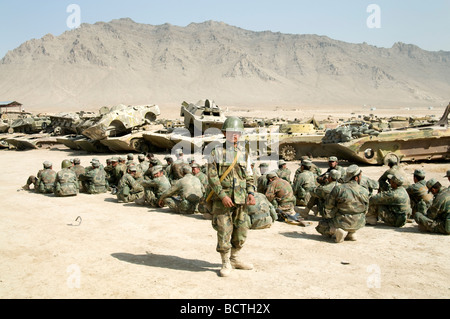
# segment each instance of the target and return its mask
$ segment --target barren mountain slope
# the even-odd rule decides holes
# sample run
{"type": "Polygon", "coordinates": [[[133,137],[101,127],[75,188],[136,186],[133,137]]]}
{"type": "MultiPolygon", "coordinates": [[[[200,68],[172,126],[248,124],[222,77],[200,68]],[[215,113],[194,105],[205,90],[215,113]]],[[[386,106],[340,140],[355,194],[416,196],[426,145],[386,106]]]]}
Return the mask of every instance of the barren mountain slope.
{"type": "Polygon", "coordinates": [[[203,98],[212,98],[220,105],[259,107],[321,105],[427,106],[448,103],[450,88],[450,52],[427,52],[413,45],[398,43],[391,48],[379,48],[365,44],[351,44],[316,35],[296,35],[267,32],[255,32],[213,21],[179,27],[168,24],[157,26],[136,23],[129,19],[119,19],[108,23],[84,24],[78,29],[68,31],[57,37],[50,35],[28,41],[6,55],[0,62],[0,73],[7,76],[0,77],[0,100],[17,100],[25,104],[28,110],[62,110],[98,109],[102,105],[155,103],[161,106],[179,106],[183,100],[196,101],[203,98]]]}

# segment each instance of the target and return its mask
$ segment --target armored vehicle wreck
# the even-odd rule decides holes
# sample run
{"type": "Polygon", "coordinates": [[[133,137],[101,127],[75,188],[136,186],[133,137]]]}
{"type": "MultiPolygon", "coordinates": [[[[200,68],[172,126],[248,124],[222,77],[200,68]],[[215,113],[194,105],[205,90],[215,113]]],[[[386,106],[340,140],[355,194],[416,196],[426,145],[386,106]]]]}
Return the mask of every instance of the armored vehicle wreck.
{"type": "Polygon", "coordinates": [[[184,118],[184,122],[185,128],[189,130],[192,137],[197,132],[201,132],[201,136],[208,128],[221,128],[226,119],[224,114],[220,107],[216,105],[214,101],[208,100],[202,100],[196,103],[196,104],[184,102],[182,103],[180,116],[184,118]]]}
{"type": "Polygon", "coordinates": [[[28,116],[23,118],[19,118],[13,121],[9,129],[9,133],[24,133],[29,134],[38,133],[42,131],[47,129],[51,123],[50,117],[41,115],[35,116],[28,116]]]}
{"type": "Polygon", "coordinates": [[[160,108],[156,105],[134,106],[119,105],[114,107],[107,113],[101,115],[100,119],[92,119],[90,123],[85,123],[81,124],[86,128],[80,133],[90,139],[98,141],[110,137],[118,137],[129,134],[135,129],[143,126],[152,124],[160,114],[160,108]]]}
{"type": "Polygon", "coordinates": [[[450,129],[448,125],[448,116],[450,112],[450,103],[441,119],[437,123],[426,125],[421,124],[417,127],[379,129],[364,121],[347,123],[333,130],[329,130],[322,136],[308,141],[298,137],[288,137],[280,141],[279,153],[282,158],[289,161],[299,159],[304,155],[310,155],[317,157],[337,156],[341,159],[360,163],[380,165],[384,164],[389,157],[396,157],[401,161],[414,161],[444,159],[450,159],[450,129]]]}

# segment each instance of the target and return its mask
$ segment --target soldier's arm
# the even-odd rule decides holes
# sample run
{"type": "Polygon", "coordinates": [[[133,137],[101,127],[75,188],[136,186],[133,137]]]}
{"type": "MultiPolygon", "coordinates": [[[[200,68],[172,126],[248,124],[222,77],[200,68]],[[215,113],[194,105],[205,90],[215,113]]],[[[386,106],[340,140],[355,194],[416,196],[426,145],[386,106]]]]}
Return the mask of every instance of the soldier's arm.
{"type": "Polygon", "coordinates": [[[178,182],[176,182],[172,187],[162,194],[159,200],[162,201],[166,198],[176,194],[180,189],[180,186],[178,182]]]}

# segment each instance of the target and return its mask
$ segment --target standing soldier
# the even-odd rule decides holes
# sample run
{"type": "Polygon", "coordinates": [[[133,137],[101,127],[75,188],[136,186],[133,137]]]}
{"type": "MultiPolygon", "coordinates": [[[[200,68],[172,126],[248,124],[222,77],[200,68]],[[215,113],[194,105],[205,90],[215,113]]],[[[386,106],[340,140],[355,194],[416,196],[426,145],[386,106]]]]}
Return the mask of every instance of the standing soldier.
{"type": "Polygon", "coordinates": [[[117,187],[117,198],[119,202],[129,203],[139,199],[144,196],[144,188],[136,179],[137,167],[132,165],[128,170],[126,174],[121,178],[117,187]]]}
{"type": "Polygon", "coordinates": [[[282,160],[281,159],[278,163],[278,166],[279,168],[277,172],[278,177],[279,177],[284,180],[285,180],[291,184],[292,186],[291,175],[291,171],[287,168],[287,164],[286,161],[282,160]]]}
{"type": "Polygon", "coordinates": [[[419,226],[419,230],[425,232],[438,233],[448,235],[450,235],[450,192],[449,188],[445,189],[436,179],[432,179],[427,182],[427,187],[434,197],[433,201],[430,207],[427,208],[427,204],[423,200],[419,202],[417,211],[415,216],[415,220],[419,226]]]}
{"type": "Polygon", "coordinates": [[[198,178],[192,175],[192,169],[188,166],[183,166],[182,171],[183,177],[175,182],[172,187],[161,195],[159,202],[160,208],[164,205],[163,201],[167,198],[171,198],[173,200],[167,203],[171,210],[179,214],[194,214],[198,207],[199,203],[205,192],[203,185],[198,178]]]}
{"type": "Polygon", "coordinates": [[[81,165],[81,161],[79,158],[75,158],[73,161],[73,165],[72,169],[75,173],[79,182],[79,191],[82,192],[84,191],[83,185],[81,181],[79,179],[80,175],[85,174],[86,172],[85,168],[81,165]]]}
{"type": "Polygon", "coordinates": [[[379,218],[385,223],[390,226],[397,227],[403,227],[406,223],[407,219],[411,214],[411,207],[409,195],[403,186],[404,182],[403,177],[393,174],[389,174],[387,177],[390,184],[390,190],[382,192],[370,198],[369,210],[366,216],[367,224],[375,226],[379,218]]]}
{"type": "MultiPolygon", "coordinates": [[[[213,219],[212,223],[213,227],[217,232],[217,246],[216,250],[221,254],[222,266],[220,273],[221,277],[226,277],[230,275],[232,268],[248,270],[253,269],[253,265],[242,262],[239,258],[239,253],[246,242],[249,225],[246,205],[252,206],[256,204],[254,195],[255,189],[253,183],[253,178],[249,163],[249,155],[245,147],[239,141],[244,131],[243,121],[236,117],[229,117],[223,124],[222,131],[226,138],[226,143],[213,149],[209,158],[207,173],[209,184],[212,189],[212,207],[213,219]]],[[[208,195],[209,202],[211,195],[208,195]]]]}
{"type": "Polygon", "coordinates": [[[312,162],[309,160],[304,160],[301,164],[301,173],[297,177],[297,178],[294,182],[293,188],[294,194],[296,198],[296,206],[303,206],[303,207],[307,205],[311,197],[311,192],[313,192],[316,187],[316,179],[314,174],[310,171],[312,162]]]}
{"type": "MultiPolygon", "coordinates": [[[[158,208],[161,195],[171,188],[170,182],[164,174],[162,166],[158,165],[148,169],[148,172],[152,174],[152,178],[147,179],[141,182],[141,184],[144,188],[144,197],[136,200],[135,203],[139,205],[148,205],[153,208],[158,208]]],[[[167,205],[169,201],[173,201],[170,199],[165,199],[162,204],[167,205]]]]}
{"type": "Polygon", "coordinates": [[[106,172],[101,166],[100,161],[92,159],[91,164],[91,169],[87,170],[86,174],[81,174],[79,178],[83,183],[84,188],[87,194],[99,194],[106,193],[108,189],[108,183],[106,177],[106,172]]]}
{"type": "Polygon", "coordinates": [[[57,173],[55,181],[54,194],[58,197],[76,196],[79,192],[79,185],[77,177],[75,173],[71,168],[73,164],[68,160],[64,160],[61,166],[62,170],[57,173]]]}
{"type": "Polygon", "coordinates": [[[412,219],[417,211],[417,207],[420,201],[423,200],[427,206],[427,210],[432,203],[433,199],[433,195],[429,193],[426,184],[426,179],[425,181],[426,174],[423,170],[419,169],[414,171],[413,177],[414,183],[406,188],[406,190],[410,198],[411,207],[412,211],[412,219]]]}
{"type": "Polygon", "coordinates": [[[43,162],[43,169],[38,172],[37,177],[33,176],[30,176],[27,181],[26,185],[22,187],[25,190],[30,190],[30,185],[33,184],[35,192],[45,194],[49,194],[54,192],[54,184],[56,177],[56,172],[52,168],[52,163],[47,161],[43,162]]]}
{"type": "Polygon", "coordinates": [[[345,240],[356,241],[356,231],[365,226],[365,215],[368,209],[369,199],[368,190],[359,185],[362,175],[361,169],[356,165],[352,165],[346,170],[345,183],[334,188],[331,192],[325,206],[325,214],[323,219],[315,229],[324,236],[332,237],[334,235],[336,243],[341,243],[345,240]]]}

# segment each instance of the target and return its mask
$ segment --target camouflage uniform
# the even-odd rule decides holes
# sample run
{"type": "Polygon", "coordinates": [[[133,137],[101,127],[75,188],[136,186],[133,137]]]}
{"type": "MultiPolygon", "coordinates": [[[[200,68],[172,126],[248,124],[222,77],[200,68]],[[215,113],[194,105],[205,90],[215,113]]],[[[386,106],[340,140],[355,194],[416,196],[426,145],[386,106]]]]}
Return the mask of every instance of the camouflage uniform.
{"type": "Polygon", "coordinates": [[[79,188],[80,192],[84,191],[83,185],[81,180],[79,180],[80,175],[85,174],[86,172],[86,168],[79,164],[78,160],[74,160],[74,165],[72,168],[72,169],[75,173],[79,182],[79,188]]]}
{"type": "Polygon", "coordinates": [[[108,183],[106,179],[106,173],[104,169],[100,167],[98,162],[98,164],[92,164],[96,166],[90,169],[84,174],[80,175],[79,179],[83,182],[84,190],[85,188],[86,193],[91,194],[99,194],[106,193],[108,189],[108,183]]]}
{"type": "Polygon", "coordinates": [[[276,211],[273,205],[269,202],[267,198],[264,194],[256,193],[255,195],[256,205],[252,206],[248,206],[248,214],[250,221],[250,229],[263,229],[270,228],[271,226],[278,218],[276,211]]]}
{"type": "MultiPolygon", "coordinates": [[[[428,191],[426,184],[426,180],[422,179],[411,185],[406,188],[406,190],[410,198],[411,205],[413,218],[416,212],[417,212],[417,208],[420,201],[423,200],[427,206],[427,210],[430,207],[433,201],[433,196],[428,191]]],[[[425,178],[425,173],[421,170],[415,170],[414,175],[421,178],[425,178]]]]}
{"type": "MultiPolygon", "coordinates": [[[[296,206],[306,206],[311,198],[311,192],[313,192],[316,187],[316,178],[314,174],[309,170],[304,169],[298,176],[294,183],[293,188],[294,194],[296,198],[296,206]]],[[[308,167],[311,167],[309,163],[303,164],[304,165],[308,165],[308,167]]]]}
{"type": "Polygon", "coordinates": [[[204,196],[205,191],[203,186],[199,179],[192,175],[192,173],[184,173],[185,175],[180,179],[175,182],[172,187],[161,195],[160,200],[163,200],[171,197],[172,201],[167,203],[170,209],[180,214],[194,214],[202,197],[204,196]]]}
{"type": "Polygon", "coordinates": [[[325,204],[325,214],[316,229],[318,232],[325,236],[330,236],[334,235],[337,229],[341,229],[350,234],[354,234],[358,230],[364,227],[366,222],[365,215],[368,209],[369,199],[369,195],[367,189],[359,185],[357,181],[351,178],[359,175],[361,171],[359,169],[355,164],[355,168],[350,167],[346,173],[346,177],[343,179],[346,183],[339,185],[332,190],[325,204]]]}
{"type": "Polygon", "coordinates": [[[144,189],[142,185],[137,181],[135,177],[128,173],[126,173],[120,180],[117,186],[118,191],[116,195],[118,200],[126,203],[133,202],[138,199],[144,196],[144,189]]]}
{"type": "Polygon", "coordinates": [[[171,164],[169,171],[169,179],[172,184],[183,177],[183,168],[189,166],[188,164],[181,159],[178,159],[178,160],[171,164]]]}
{"type": "Polygon", "coordinates": [[[38,175],[36,187],[36,191],[39,193],[45,194],[49,194],[54,193],[54,185],[56,178],[57,173],[54,170],[50,169],[45,169],[39,172],[38,175]]]}
{"type": "MultiPolygon", "coordinates": [[[[199,179],[205,190],[204,195],[201,199],[198,206],[198,209],[200,213],[204,214],[205,218],[208,217],[209,220],[211,217],[211,210],[212,212],[211,202],[207,203],[206,201],[207,197],[211,191],[211,189],[208,182],[208,178],[206,174],[205,174],[201,171],[200,171],[194,176],[199,179]]],[[[192,168],[197,167],[201,170],[201,168],[198,164],[193,164],[192,168]]]]}
{"type": "MultiPolygon", "coordinates": [[[[278,177],[274,177],[276,178],[269,185],[266,194],[265,194],[270,203],[276,208],[274,209],[279,209],[288,215],[295,215],[294,209],[296,200],[291,186],[287,181],[278,177]]],[[[274,175],[268,174],[269,177],[272,177],[274,175]]]]}
{"type": "Polygon", "coordinates": [[[146,160],[145,161],[145,157],[143,157],[139,156],[138,161],[139,159],[139,164],[137,165],[137,169],[143,174],[145,175],[149,168],[150,163],[146,160]]]}
{"type": "Polygon", "coordinates": [[[385,191],[387,191],[391,189],[391,187],[388,181],[388,176],[391,175],[395,175],[401,177],[404,181],[404,187],[407,187],[411,184],[407,182],[407,178],[405,173],[401,167],[399,165],[391,163],[389,169],[385,171],[378,181],[379,185],[379,190],[380,192],[385,191]]]}
{"type": "MultiPolygon", "coordinates": [[[[449,188],[445,189],[442,185],[438,192],[434,196],[432,204],[428,207],[424,200],[420,201],[418,205],[417,211],[415,215],[415,220],[419,226],[419,230],[427,232],[444,234],[446,235],[450,235],[450,192],[449,188]]],[[[427,186],[430,185],[430,189],[437,181],[432,179],[427,186]]]]}
{"type": "Polygon", "coordinates": [[[213,227],[217,232],[217,252],[226,254],[232,249],[241,249],[245,243],[249,226],[247,212],[247,199],[249,193],[254,193],[255,189],[253,183],[253,179],[252,172],[247,169],[247,164],[248,158],[245,158],[246,151],[242,145],[235,147],[226,143],[221,147],[217,147],[212,150],[209,160],[207,172],[209,184],[214,194],[212,199],[213,227]],[[233,162],[238,151],[240,151],[240,158],[233,169],[221,183],[220,179],[233,162]],[[235,206],[231,208],[225,207],[221,201],[227,196],[230,197],[235,206]]]}
{"type": "Polygon", "coordinates": [[[340,185],[340,183],[336,181],[331,182],[325,185],[321,185],[314,189],[310,194],[310,199],[305,207],[309,210],[313,209],[314,206],[317,205],[317,212],[321,217],[325,216],[325,203],[330,194],[333,190],[336,187],[340,185]]]}
{"type": "Polygon", "coordinates": [[[65,168],[57,173],[55,181],[54,193],[57,197],[76,196],[79,192],[79,183],[74,171],[68,168],[65,168]]]}
{"type": "Polygon", "coordinates": [[[411,214],[411,206],[409,196],[403,185],[403,179],[394,175],[388,175],[388,179],[393,179],[398,184],[397,188],[382,192],[375,195],[370,198],[369,210],[366,217],[369,220],[373,220],[372,224],[376,223],[379,217],[385,223],[390,226],[397,227],[403,227],[406,223],[407,219],[411,214]]]}
{"type": "MultiPolygon", "coordinates": [[[[148,179],[141,182],[141,184],[145,190],[144,195],[144,199],[142,203],[143,205],[144,203],[154,208],[160,207],[158,204],[162,194],[163,194],[171,188],[171,185],[168,179],[165,175],[158,177],[153,177],[153,179],[148,179]]],[[[162,170],[162,166],[156,166],[154,170],[153,169],[153,174],[157,172],[162,170]]],[[[164,204],[168,205],[169,202],[174,202],[170,198],[164,199],[164,204]]],[[[136,203],[141,204],[140,201],[136,203]]]]}
{"type": "Polygon", "coordinates": [[[361,180],[360,185],[365,188],[369,191],[369,196],[372,196],[379,188],[379,183],[376,181],[368,177],[363,175],[361,180]]]}
{"type": "Polygon", "coordinates": [[[280,168],[277,172],[278,177],[290,183],[291,185],[291,172],[288,168],[284,167],[286,168],[280,168]]]}

